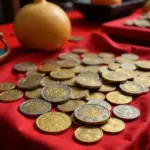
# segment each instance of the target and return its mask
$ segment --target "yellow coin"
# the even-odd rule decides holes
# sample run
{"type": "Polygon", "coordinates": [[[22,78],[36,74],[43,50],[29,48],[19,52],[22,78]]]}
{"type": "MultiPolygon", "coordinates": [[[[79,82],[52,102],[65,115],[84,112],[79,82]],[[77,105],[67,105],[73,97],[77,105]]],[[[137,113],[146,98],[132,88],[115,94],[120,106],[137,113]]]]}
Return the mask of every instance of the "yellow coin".
{"type": "Polygon", "coordinates": [[[0,83],[0,90],[1,92],[13,89],[15,88],[15,84],[10,82],[2,82],[4,83],[0,83]]]}
{"type": "Polygon", "coordinates": [[[132,97],[130,96],[125,95],[118,91],[114,91],[109,93],[106,95],[107,100],[112,103],[115,104],[127,104],[131,102],[132,101],[132,97]]]}
{"type": "Polygon", "coordinates": [[[81,142],[86,143],[93,143],[99,141],[103,136],[103,132],[100,128],[96,127],[92,127],[82,126],[76,129],[74,134],[75,138],[81,142]]]}
{"type": "Polygon", "coordinates": [[[114,58],[116,56],[112,53],[106,52],[100,52],[99,55],[100,57],[105,58],[114,58]]]}
{"type": "Polygon", "coordinates": [[[150,77],[144,77],[138,76],[134,78],[134,82],[141,85],[146,85],[144,86],[150,87],[150,77]]]}
{"type": "Polygon", "coordinates": [[[73,53],[60,53],[58,57],[60,59],[65,60],[69,60],[67,59],[71,60],[79,58],[78,57],[78,55],[73,53]]]}
{"type": "Polygon", "coordinates": [[[108,57],[103,57],[102,59],[102,63],[108,65],[111,63],[112,63],[116,60],[113,58],[108,58],[110,57],[106,58],[108,57]]]}
{"type": "Polygon", "coordinates": [[[81,55],[82,59],[84,57],[97,57],[98,55],[94,53],[85,53],[81,55]]]}
{"type": "Polygon", "coordinates": [[[105,95],[99,92],[94,92],[90,93],[88,97],[86,99],[87,101],[94,100],[104,100],[105,99],[105,95]]]}
{"type": "Polygon", "coordinates": [[[134,62],[133,60],[122,57],[117,57],[116,60],[116,62],[121,63],[128,63],[126,62],[131,63],[135,64],[135,60],[134,62]]]}
{"type": "Polygon", "coordinates": [[[120,64],[118,63],[110,63],[108,66],[109,69],[113,71],[114,71],[120,68],[120,64]]]}
{"type": "Polygon", "coordinates": [[[87,103],[85,101],[81,100],[77,100],[77,101],[79,104],[79,106],[85,105],[87,103]]]}
{"type": "Polygon", "coordinates": [[[83,71],[92,71],[90,72],[98,73],[99,71],[99,66],[89,66],[85,67],[83,71]]]}
{"type": "Polygon", "coordinates": [[[40,98],[41,96],[41,94],[42,88],[39,88],[31,91],[27,91],[26,90],[25,95],[27,98],[32,98],[30,99],[35,98],[40,98]]]}
{"type": "Polygon", "coordinates": [[[45,73],[42,73],[35,70],[30,70],[26,72],[26,76],[33,75],[38,75],[45,76],[45,73]]]}
{"type": "Polygon", "coordinates": [[[43,77],[42,81],[40,83],[41,86],[50,86],[48,85],[59,83],[59,81],[56,81],[49,77],[50,76],[47,76],[43,77]]]}
{"type": "Polygon", "coordinates": [[[61,83],[72,87],[72,86],[76,86],[76,77],[74,77],[68,80],[61,81],[61,83]]]}
{"type": "Polygon", "coordinates": [[[108,85],[103,83],[101,87],[100,87],[98,91],[103,92],[110,92],[115,90],[116,88],[116,86],[114,85],[108,85]]]}
{"type": "Polygon", "coordinates": [[[148,77],[150,77],[150,71],[149,71],[135,70],[137,71],[135,71],[137,75],[137,76],[148,77]]]}
{"type": "Polygon", "coordinates": [[[78,74],[83,71],[84,67],[80,65],[77,65],[77,66],[71,69],[70,70],[76,74],[78,74]]]}
{"type": "Polygon", "coordinates": [[[123,131],[125,128],[125,124],[122,120],[115,118],[110,118],[107,123],[101,126],[100,128],[104,131],[110,133],[117,133],[123,131]]]}
{"type": "Polygon", "coordinates": [[[73,60],[60,60],[62,61],[58,61],[58,65],[62,68],[67,68],[65,69],[74,68],[76,65],[77,67],[77,62],[73,60]]]}
{"type": "Polygon", "coordinates": [[[69,128],[70,127],[72,122],[71,121],[70,115],[69,117],[67,114],[66,114],[59,112],[50,112],[46,113],[38,117],[36,121],[36,126],[41,130],[48,133],[58,133],[63,131],[69,128]]]}
{"type": "Polygon", "coordinates": [[[102,73],[110,71],[108,68],[108,66],[103,66],[99,67],[99,71],[102,75],[102,73]]]}
{"type": "Polygon", "coordinates": [[[141,68],[139,69],[150,70],[150,61],[148,60],[138,60],[140,61],[136,61],[136,62],[137,67],[141,68]]]}

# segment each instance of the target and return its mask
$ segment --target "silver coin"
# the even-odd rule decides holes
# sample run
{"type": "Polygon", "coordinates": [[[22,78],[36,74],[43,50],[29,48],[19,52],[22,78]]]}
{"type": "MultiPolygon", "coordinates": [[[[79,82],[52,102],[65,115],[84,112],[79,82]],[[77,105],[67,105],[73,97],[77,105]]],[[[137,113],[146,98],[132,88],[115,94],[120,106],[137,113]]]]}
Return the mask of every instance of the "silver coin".
{"type": "Polygon", "coordinates": [[[121,57],[126,58],[128,60],[138,60],[139,58],[139,56],[135,54],[131,53],[125,53],[121,55],[121,57]]]}
{"type": "Polygon", "coordinates": [[[133,106],[129,105],[119,105],[115,107],[114,106],[113,112],[116,116],[122,119],[125,119],[130,120],[135,119],[140,116],[140,110],[137,108],[133,106]]]}
{"type": "Polygon", "coordinates": [[[52,106],[50,102],[47,102],[41,99],[31,99],[29,100],[28,100],[22,103],[19,107],[20,112],[24,114],[24,115],[33,116],[37,116],[47,112],[50,111],[51,107],[52,109],[52,106]]]}
{"type": "Polygon", "coordinates": [[[122,63],[121,66],[121,68],[129,70],[135,70],[137,68],[135,64],[130,63],[126,62],[127,63],[122,63]]]}

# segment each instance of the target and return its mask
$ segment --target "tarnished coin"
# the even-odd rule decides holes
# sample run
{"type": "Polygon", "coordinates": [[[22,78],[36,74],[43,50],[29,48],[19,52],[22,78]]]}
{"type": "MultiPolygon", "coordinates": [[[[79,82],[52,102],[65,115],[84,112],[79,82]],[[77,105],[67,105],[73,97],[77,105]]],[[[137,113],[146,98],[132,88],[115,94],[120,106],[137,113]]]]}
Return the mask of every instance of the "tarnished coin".
{"type": "Polygon", "coordinates": [[[87,53],[89,51],[87,49],[81,48],[75,48],[71,50],[73,51],[71,52],[79,54],[87,53]]]}
{"type": "Polygon", "coordinates": [[[81,86],[87,88],[91,89],[95,89],[100,88],[101,84],[102,85],[101,81],[99,77],[96,73],[88,71],[86,71],[81,73],[77,76],[76,81],[76,83],[81,86]]]}
{"type": "Polygon", "coordinates": [[[84,70],[84,67],[80,65],[77,65],[77,66],[71,69],[70,70],[76,74],[78,74],[84,70]]]}
{"type": "Polygon", "coordinates": [[[58,60],[54,60],[48,59],[44,61],[44,64],[58,64],[58,60]]]}
{"type": "Polygon", "coordinates": [[[67,68],[65,69],[74,68],[76,65],[77,67],[77,65],[76,61],[72,60],[60,60],[62,61],[58,61],[58,65],[62,68],[67,68]]]}
{"type": "Polygon", "coordinates": [[[110,118],[107,123],[99,127],[104,131],[110,133],[117,133],[123,131],[125,128],[125,124],[122,120],[115,118],[110,118]]]}
{"type": "Polygon", "coordinates": [[[53,71],[61,69],[60,68],[60,66],[56,64],[52,64],[54,63],[50,64],[46,64],[39,66],[38,70],[41,72],[48,73],[53,71]]]}
{"type": "Polygon", "coordinates": [[[110,71],[108,72],[106,72],[102,73],[103,80],[104,79],[108,81],[116,83],[119,82],[123,82],[127,80],[127,75],[124,74],[120,72],[110,71]]]}
{"type": "Polygon", "coordinates": [[[71,94],[70,98],[73,99],[80,99],[85,98],[89,95],[89,91],[81,88],[75,87],[73,88],[71,88],[71,94]]]}
{"type": "Polygon", "coordinates": [[[103,132],[100,128],[96,127],[92,127],[82,126],[76,129],[74,134],[75,138],[81,142],[86,143],[93,143],[99,141],[103,136],[103,132]]]}
{"type": "Polygon", "coordinates": [[[105,95],[99,92],[94,92],[90,93],[88,97],[86,99],[87,101],[94,100],[104,100],[105,99],[105,95]]]}
{"type": "Polygon", "coordinates": [[[137,68],[135,64],[130,63],[126,62],[127,63],[122,63],[121,66],[121,68],[128,70],[135,70],[137,68]]]}
{"type": "Polygon", "coordinates": [[[150,77],[144,77],[138,76],[134,78],[134,82],[141,85],[146,85],[144,86],[150,87],[150,77]]]}
{"type": "Polygon", "coordinates": [[[41,99],[32,99],[28,100],[22,103],[19,107],[20,112],[24,114],[24,115],[33,116],[37,116],[47,112],[50,111],[50,110],[52,107],[51,103],[45,101],[41,99]]]}
{"type": "Polygon", "coordinates": [[[43,88],[42,91],[41,96],[46,100],[50,102],[57,103],[63,103],[67,101],[68,101],[69,97],[70,99],[71,92],[70,88],[68,86],[61,84],[54,84],[43,88]]]}
{"type": "Polygon", "coordinates": [[[0,83],[0,92],[7,91],[15,88],[16,85],[14,83],[10,82],[2,82],[4,83],[0,83]]]}
{"type": "Polygon", "coordinates": [[[10,102],[18,100],[23,97],[23,92],[19,90],[13,89],[11,90],[5,91],[1,93],[0,94],[0,101],[5,102],[10,102]]]}
{"type": "Polygon", "coordinates": [[[43,114],[37,118],[36,122],[36,126],[42,131],[49,133],[59,133],[69,128],[70,127],[72,122],[71,121],[70,115],[69,117],[67,114],[59,112],[49,112],[44,114],[43,114]]]}
{"type": "Polygon", "coordinates": [[[135,95],[142,94],[144,91],[142,86],[132,81],[126,81],[125,83],[121,83],[119,86],[122,91],[127,94],[131,95],[135,95]]]}
{"type": "Polygon", "coordinates": [[[106,57],[102,58],[102,64],[109,65],[110,63],[114,63],[115,59],[113,58],[106,57]]]}
{"type": "Polygon", "coordinates": [[[81,126],[81,123],[75,118],[74,113],[71,115],[71,119],[74,124],[77,125],[81,126]]]}
{"type": "Polygon", "coordinates": [[[129,105],[120,105],[115,107],[114,106],[113,112],[116,116],[122,119],[125,119],[130,120],[135,119],[140,116],[140,110],[137,108],[133,106],[129,105]]]}
{"type": "Polygon", "coordinates": [[[110,111],[111,109],[111,105],[107,102],[103,100],[91,100],[87,102],[87,104],[91,104],[100,105],[106,108],[110,111]]]}
{"type": "Polygon", "coordinates": [[[132,101],[132,97],[130,96],[125,95],[122,93],[118,91],[114,91],[109,93],[106,95],[107,100],[112,103],[114,104],[118,104],[116,105],[121,104],[127,104],[131,102],[132,101]]]}
{"type": "Polygon", "coordinates": [[[90,53],[85,53],[81,55],[82,58],[87,57],[95,57],[99,56],[95,53],[92,53],[88,52],[90,53]]]}
{"type": "Polygon", "coordinates": [[[114,58],[116,56],[112,53],[106,52],[101,52],[100,54],[99,52],[99,57],[106,58],[114,58]]]}
{"type": "Polygon", "coordinates": [[[118,63],[110,63],[108,66],[109,69],[113,71],[114,71],[120,68],[120,64],[118,63]]]}
{"type": "Polygon", "coordinates": [[[43,77],[40,75],[32,75],[28,76],[24,78],[22,78],[22,79],[18,81],[17,86],[21,89],[28,89],[26,90],[30,89],[29,90],[37,88],[40,86],[40,82],[42,81],[43,77]]]}
{"type": "Polygon", "coordinates": [[[138,68],[145,70],[150,70],[150,61],[148,60],[138,60],[140,61],[136,61],[136,64],[138,68]]]}
{"type": "Polygon", "coordinates": [[[37,67],[37,65],[33,63],[29,62],[22,62],[24,63],[19,63],[14,66],[14,70],[20,72],[25,72],[31,70],[35,70],[37,67]]]}
{"type": "Polygon", "coordinates": [[[128,63],[126,62],[130,63],[135,64],[135,61],[134,61],[130,59],[126,58],[119,56],[121,57],[117,57],[116,60],[115,58],[116,62],[121,63],[128,63]]]}
{"type": "Polygon", "coordinates": [[[68,60],[73,60],[78,58],[78,55],[73,53],[60,53],[58,57],[60,59],[65,60],[68,59],[66,60],[70,59],[68,60]]]}
{"type": "Polygon", "coordinates": [[[30,89],[30,91],[26,91],[25,94],[26,97],[29,98],[33,99],[34,98],[40,98],[41,96],[41,94],[42,88],[39,88],[31,91],[30,89]]]}
{"type": "Polygon", "coordinates": [[[30,70],[26,72],[26,76],[33,75],[38,75],[45,76],[45,73],[42,73],[35,70],[30,70]]]}
{"type": "Polygon", "coordinates": [[[109,119],[110,115],[110,111],[104,107],[100,105],[90,104],[86,105],[84,105],[77,108],[74,112],[75,118],[81,122],[85,123],[83,124],[95,125],[99,125],[106,122],[109,119]]]}
{"type": "Polygon", "coordinates": [[[139,56],[135,54],[131,53],[125,53],[120,56],[129,60],[138,60],[139,58],[139,56]]]}
{"type": "Polygon", "coordinates": [[[102,73],[110,71],[108,68],[108,66],[103,66],[99,67],[99,71],[102,75],[102,73]]]}
{"type": "Polygon", "coordinates": [[[71,36],[69,39],[69,41],[74,42],[78,42],[84,39],[83,38],[82,36],[71,36]]]}
{"type": "Polygon", "coordinates": [[[61,69],[57,71],[52,71],[50,74],[50,75],[53,79],[60,80],[65,80],[73,78],[75,76],[74,72],[73,72],[70,70],[65,69],[61,69]]]}
{"type": "Polygon", "coordinates": [[[82,63],[85,65],[98,65],[102,64],[102,59],[98,57],[85,57],[82,59],[82,63]]]}
{"type": "Polygon", "coordinates": [[[138,77],[139,76],[146,77],[150,77],[150,71],[145,71],[139,70],[135,70],[135,71],[138,77]]]}
{"type": "Polygon", "coordinates": [[[72,87],[72,86],[76,86],[76,77],[74,77],[68,80],[61,81],[61,83],[72,87]]]}
{"type": "Polygon", "coordinates": [[[116,86],[114,85],[108,85],[103,83],[101,87],[100,87],[98,91],[103,92],[110,92],[116,90],[116,86]]]}
{"type": "Polygon", "coordinates": [[[96,73],[100,72],[99,71],[99,66],[89,66],[85,67],[83,71],[88,71],[96,73]]]}

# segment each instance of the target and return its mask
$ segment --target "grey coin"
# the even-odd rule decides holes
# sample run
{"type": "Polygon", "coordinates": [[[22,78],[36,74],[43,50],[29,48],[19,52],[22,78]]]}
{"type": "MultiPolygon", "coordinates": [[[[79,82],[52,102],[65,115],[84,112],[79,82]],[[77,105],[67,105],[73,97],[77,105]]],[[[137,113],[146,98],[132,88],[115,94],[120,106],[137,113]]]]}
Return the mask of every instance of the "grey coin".
{"type": "Polygon", "coordinates": [[[82,61],[83,64],[86,65],[98,65],[102,64],[102,59],[98,57],[84,57],[82,61]]]}
{"type": "Polygon", "coordinates": [[[135,54],[131,53],[125,53],[121,55],[121,57],[126,58],[128,60],[138,60],[139,58],[139,56],[135,54]]]}
{"type": "Polygon", "coordinates": [[[115,107],[114,106],[113,112],[116,116],[122,119],[125,119],[130,120],[138,118],[140,115],[140,110],[137,108],[133,106],[129,105],[119,105],[115,107]]]}
{"type": "Polygon", "coordinates": [[[108,68],[108,66],[101,66],[100,68],[99,66],[99,71],[101,74],[105,72],[110,71],[108,68]]]}
{"type": "Polygon", "coordinates": [[[41,99],[30,99],[32,100],[28,100],[22,103],[19,107],[20,113],[21,111],[24,115],[33,116],[37,116],[47,112],[50,111],[50,110],[52,107],[51,103],[45,101],[41,99]]]}
{"type": "Polygon", "coordinates": [[[99,66],[89,66],[85,67],[83,71],[92,71],[90,72],[98,73],[99,71],[99,66]]]}
{"type": "Polygon", "coordinates": [[[129,70],[135,70],[137,68],[135,64],[129,63],[122,63],[121,66],[121,68],[129,70]]]}

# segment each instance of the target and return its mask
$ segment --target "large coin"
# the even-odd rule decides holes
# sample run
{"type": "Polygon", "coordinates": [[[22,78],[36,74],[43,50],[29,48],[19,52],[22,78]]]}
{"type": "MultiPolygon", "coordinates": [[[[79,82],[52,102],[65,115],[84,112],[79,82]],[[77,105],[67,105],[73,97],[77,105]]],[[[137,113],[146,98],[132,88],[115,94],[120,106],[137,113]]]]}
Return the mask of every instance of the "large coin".
{"type": "Polygon", "coordinates": [[[122,63],[121,66],[121,68],[129,70],[135,70],[136,69],[136,65],[131,63],[125,62],[127,63],[122,63]]]}
{"type": "Polygon", "coordinates": [[[99,53],[99,56],[103,58],[114,58],[116,56],[112,53],[106,52],[103,52],[99,53]]]}
{"type": "Polygon", "coordinates": [[[150,61],[148,60],[140,60],[136,62],[137,67],[144,70],[150,70],[150,61]]]}
{"type": "Polygon", "coordinates": [[[62,61],[58,61],[58,65],[62,68],[67,68],[65,69],[74,68],[76,65],[77,67],[77,62],[73,60],[60,60],[62,61]]]}
{"type": "Polygon", "coordinates": [[[101,126],[100,128],[104,131],[110,133],[117,133],[123,131],[125,128],[125,124],[122,120],[115,118],[110,118],[107,123],[101,126]]]}
{"type": "Polygon", "coordinates": [[[75,138],[81,142],[86,143],[93,143],[99,141],[103,136],[103,132],[100,128],[96,127],[90,127],[82,126],[76,129],[74,134],[75,138]]]}
{"type": "Polygon", "coordinates": [[[133,106],[129,105],[118,105],[120,106],[116,106],[113,110],[113,113],[118,117],[122,119],[125,119],[130,120],[135,119],[140,116],[140,110],[137,108],[133,106]]]}
{"type": "Polygon", "coordinates": [[[108,85],[103,83],[101,87],[100,87],[98,91],[105,93],[106,92],[110,92],[115,90],[116,88],[116,86],[114,85],[108,85]]]}
{"type": "Polygon", "coordinates": [[[77,66],[71,69],[70,70],[76,74],[78,74],[83,71],[84,67],[80,65],[77,65],[77,66]]]}
{"type": "Polygon", "coordinates": [[[85,123],[83,124],[95,125],[99,125],[106,122],[109,118],[110,117],[110,113],[109,110],[104,107],[100,105],[90,104],[86,105],[84,105],[80,107],[77,108],[74,112],[74,114],[77,120],[80,120],[78,121],[85,123]]]}
{"type": "Polygon", "coordinates": [[[6,91],[9,90],[14,89],[16,85],[14,83],[10,82],[2,82],[4,83],[0,83],[0,92],[6,91]]]}
{"type": "Polygon", "coordinates": [[[63,103],[65,102],[70,98],[71,92],[70,88],[68,86],[60,84],[53,84],[49,86],[43,88],[42,91],[41,96],[46,100],[50,102],[57,103],[63,103]]]}
{"type": "Polygon", "coordinates": [[[120,68],[120,64],[118,63],[110,63],[108,66],[109,69],[113,71],[114,71],[120,68]]]}
{"type": "Polygon", "coordinates": [[[99,71],[99,66],[89,66],[85,67],[83,71],[88,71],[96,73],[100,72],[99,71]]]}
{"type": "Polygon", "coordinates": [[[77,54],[69,53],[63,53],[59,54],[58,58],[64,60],[68,59],[71,60],[77,59],[78,55],[77,54]]]}
{"type": "Polygon", "coordinates": [[[60,68],[60,66],[56,64],[52,64],[54,63],[50,64],[46,64],[39,66],[38,70],[41,72],[48,73],[53,71],[61,69],[60,68]]]}
{"type": "Polygon", "coordinates": [[[0,101],[5,102],[10,102],[18,100],[23,97],[23,92],[19,90],[13,89],[11,90],[5,91],[1,93],[0,94],[0,101]]]}
{"type": "Polygon", "coordinates": [[[87,53],[88,50],[87,49],[79,48],[75,48],[71,50],[73,51],[71,52],[79,54],[87,53]]]}
{"type": "Polygon", "coordinates": [[[110,71],[108,68],[108,66],[103,66],[99,67],[99,71],[102,75],[102,73],[110,71]]]}
{"type": "Polygon", "coordinates": [[[141,85],[146,85],[144,86],[150,87],[150,77],[144,77],[138,76],[134,78],[134,82],[141,85]]]}
{"type": "Polygon", "coordinates": [[[88,97],[86,99],[87,101],[94,100],[104,100],[105,99],[105,95],[99,92],[94,92],[90,93],[88,97]]]}
{"type": "Polygon", "coordinates": [[[84,57],[82,61],[83,64],[86,65],[98,65],[102,64],[102,59],[98,57],[84,57]]]}
{"type": "Polygon", "coordinates": [[[82,36],[71,36],[69,39],[69,41],[74,42],[78,42],[84,39],[83,38],[82,36]]]}
{"type": "Polygon", "coordinates": [[[59,112],[49,112],[44,114],[43,114],[37,118],[36,122],[36,126],[41,130],[48,133],[59,133],[69,128],[70,127],[72,122],[71,123],[71,118],[66,114],[59,112]]]}
{"type": "Polygon", "coordinates": [[[26,76],[33,75],[38,75],[45,76],[45,73],[39,72],[35,70],[30,70],[26,72],[26,76]]]}
{"type": "Polygon", "coordinates": [[[35,70],[37,67],[37,65],[33,63],[29,62],[22,62],[24,63],[19,63],[14,66],[14,70],[20,72],[25,72],[29,70],[35,70]]]}
{"type": "Polygon", "coordinates": [[[127,104],[131,102],[132,101],[132,97],[130,96],[125,95],[118,91],[114,91],[109,93],[106,95],[107,100],[112,103],[115,104],[127,104]]]}
{"type": "Polygon", "coordinates": [[[76,86],[76,77],[74,77],[68,80],[61,81],[61,83],[72,87],[72,86],[76,86]]]}
{"type": "Polygon", "coordinates": [[[30,99],[35,98],[40,98],[41,96],[41,94],[42,88],[39,88],[31,91],[30,89],[30,91],[26,91],[25,94],[25,96],[28,98],[32,98],[30,99]]]}
{"type": "Polygon", "coordinates": [[[139,56],[135,54],[129,53],[125,53],[120,56],[129,60],[138,60],[139,58],[139,56]]]}
{"type": "Polygon", "coordinates": [[[48,112],[52,107],[51,103],[44,101],[41,99],[30,99],[32,100],[28,100],[22,103],[19,107],[20,112],[24,114],[25,115],[33,116],[37,116],[42,114],[48,112]]]}

